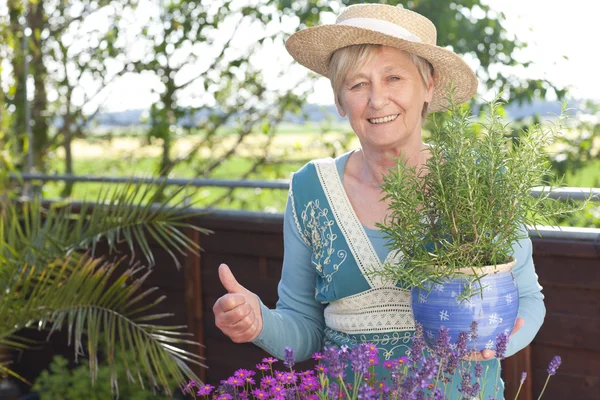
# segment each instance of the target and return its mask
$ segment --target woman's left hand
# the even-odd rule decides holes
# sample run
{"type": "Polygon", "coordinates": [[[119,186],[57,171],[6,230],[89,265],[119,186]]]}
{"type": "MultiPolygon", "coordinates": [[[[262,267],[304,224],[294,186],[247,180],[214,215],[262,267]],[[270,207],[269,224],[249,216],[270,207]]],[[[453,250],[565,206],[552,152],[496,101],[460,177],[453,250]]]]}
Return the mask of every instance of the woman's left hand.
{"type": "MultiPolygon", "coordinates": [[[[486,361],[491,359],[496,356],[496,351],[487,349],[479,353],[470,356],[465,358],[465,360],[478,361],[486,361]]],[[[525,323],[525,318],[517,318],[513,329],[509,337],[509,339],[517,332],[522,328],[525,323]]]]}

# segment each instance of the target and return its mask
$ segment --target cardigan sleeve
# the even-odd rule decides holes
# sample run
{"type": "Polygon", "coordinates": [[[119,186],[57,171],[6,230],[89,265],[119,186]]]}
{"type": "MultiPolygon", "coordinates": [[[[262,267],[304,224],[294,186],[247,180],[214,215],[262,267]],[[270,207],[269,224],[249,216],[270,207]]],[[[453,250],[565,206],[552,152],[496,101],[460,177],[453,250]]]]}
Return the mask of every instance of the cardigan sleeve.
{"type": "Polygon", "coordinates": [[[293,349],[296,361],[302,361],[310,358],[312,354],[320,350],[323,346],[324,316],[324,305],[315,300],[316,271],[311,262],[312,251],[301,235],[295,210],[292,206],[293,196],[290,191],[284,217],[284,258],[281,279],[278,286],[278,293],[279,299],[274,310],[270,309],[260,302],[263,320],[263,328],[259,336],[252,342],[274,356],[283,359],[285,346],[293,349]]]}
{"type": "Polygon", "coordinates": [[[518,317],[525,319],[525,324],[519,331],[512,336],[507,347],[506,357],[514,354],[528,345],[533,339],[539,330],[544,320],[546,311],[543,299],[542,288],[538,282],[538,277],[535,271],[532,255],[532,244],[531,239],[527,237],[516,242],[513,248],[514,256],[517,260],[517,263],[513,270],[518,287],[519,293],[519,304],[518,317]]]}

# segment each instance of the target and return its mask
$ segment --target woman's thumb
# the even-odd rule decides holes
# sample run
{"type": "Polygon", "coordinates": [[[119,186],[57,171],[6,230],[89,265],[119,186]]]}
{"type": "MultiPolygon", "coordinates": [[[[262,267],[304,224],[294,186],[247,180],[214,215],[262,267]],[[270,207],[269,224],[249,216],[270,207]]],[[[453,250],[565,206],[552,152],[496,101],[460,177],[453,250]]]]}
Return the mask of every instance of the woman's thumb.
{"type": "Polygon", "coordinates": [[[228,266],[225,264],[220,264],[218,271],[220,280],[225,289],[230,293],[240,293],[246,290],[244,287],[238,283],[228,266]]]}

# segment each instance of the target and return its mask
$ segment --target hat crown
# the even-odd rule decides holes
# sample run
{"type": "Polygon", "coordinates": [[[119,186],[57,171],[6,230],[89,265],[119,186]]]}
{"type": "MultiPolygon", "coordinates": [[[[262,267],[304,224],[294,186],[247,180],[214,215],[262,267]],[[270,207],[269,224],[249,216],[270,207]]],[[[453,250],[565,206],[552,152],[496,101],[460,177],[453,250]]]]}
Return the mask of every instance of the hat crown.
{"type": "Polygon", "coordinates": [[[338,16],[336,23],[340,23],[347,20],[357,18],[366,18],[385,21],[392,23],[401,27],[420,38],[422,42],[427,44],[436,45],[436,38],[437,34],[436,29],[432,22],[428,19],[419,14],[399,6],[393,6],[382,4],[356,4],[348,7],[338,16]]]}

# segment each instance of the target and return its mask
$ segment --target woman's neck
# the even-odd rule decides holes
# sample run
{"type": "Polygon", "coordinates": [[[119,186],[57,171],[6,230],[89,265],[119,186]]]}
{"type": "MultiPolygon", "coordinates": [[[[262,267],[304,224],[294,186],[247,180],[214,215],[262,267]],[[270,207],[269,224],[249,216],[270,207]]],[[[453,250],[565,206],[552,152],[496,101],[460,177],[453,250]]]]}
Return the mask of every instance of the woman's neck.
{"type": "Polygon", "coordinates": [[[396,167],[396,161],[399,157],[409,167],[415,167],[419,169],[424,165],[428,157],[427,150],[429,146],[420,141],[402,148],[386,149],[385,151],[373,150],[363,148],[358,153],[358,159],[360,167],[359,172],[360,179],[364,182],[378,187],[383,183],[383,176],[387,174],[390,169],[396,167]]]}

